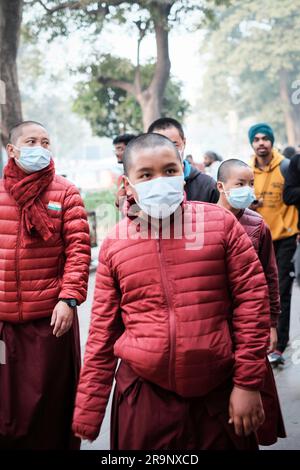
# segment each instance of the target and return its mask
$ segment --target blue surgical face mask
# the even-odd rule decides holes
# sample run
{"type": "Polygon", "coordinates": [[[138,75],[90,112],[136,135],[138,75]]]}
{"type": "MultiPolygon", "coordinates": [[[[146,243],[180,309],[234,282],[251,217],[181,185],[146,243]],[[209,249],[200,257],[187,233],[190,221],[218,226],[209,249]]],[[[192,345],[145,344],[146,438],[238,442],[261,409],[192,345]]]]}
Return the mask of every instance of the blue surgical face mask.
{"type": "Polygon", "coordinates": [[[50,163],[52,157],[52,153],[44,147],[38,146],[32,147],[22,147],[19,149],[16,147],[20,152],[20,156],[17,160],[18,164],[26,171],[30,172],[34,172],[39,171],[47,167],[50,163]]]}
{"type": "Polygon", "coordinates": [[[191,164],[186,160],[183,161],[184,167],[184,178],[186,182],[191,172],[191,164]]]}
{"type": "Polygon", "coordinates": [[[136,192],[138,197],[136,202],[143,212],[154,218],[158,218],[163,219],[170,216],[178,208],[184,197],[184,175],[168,177],[160,177],[133,185],[129,180],[129,182],[136,192]]]}
{"type": "Polygon", "coordinates": [[[226,191],[224,188],[224,192],[230,205],[234,208],[237,209],[244,209],[249,207],[256,198],[254,192],[254,188],[253,188],[249,186],[245,186],[237,188],[232,188],[226,191]]]}

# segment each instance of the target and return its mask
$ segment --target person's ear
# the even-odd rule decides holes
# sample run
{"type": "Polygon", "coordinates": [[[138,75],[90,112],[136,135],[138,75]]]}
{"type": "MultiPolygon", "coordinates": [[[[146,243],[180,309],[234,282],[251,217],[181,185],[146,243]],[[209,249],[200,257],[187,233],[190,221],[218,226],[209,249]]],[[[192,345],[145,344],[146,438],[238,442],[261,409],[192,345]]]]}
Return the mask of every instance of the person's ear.
{"type": "Polygon", "coordinates": [[[16,152],[15,146],[14,145],[9,143],[8,145],[7,143],[6,150],[7,154],[9,158],[13,158],[17,157],[17,158],[19,157],[18,153],[19,153],[18,151],[16,152]],[[17,155],[15,154],[17,153],[17,155]]]}
{"type": "Polygon", "coordinates": [[[123,184],[124,188],[127,196],[131,196],[133,195],[133,191],[128,179],[129,178],[125,175],[122,176],[123,184]]]}
{"type": "Polygon", "coordinates": [[[223,183],[219,181],[217,183],[217,188],[219,192],[223,192],[224,190],[223,183]]]}

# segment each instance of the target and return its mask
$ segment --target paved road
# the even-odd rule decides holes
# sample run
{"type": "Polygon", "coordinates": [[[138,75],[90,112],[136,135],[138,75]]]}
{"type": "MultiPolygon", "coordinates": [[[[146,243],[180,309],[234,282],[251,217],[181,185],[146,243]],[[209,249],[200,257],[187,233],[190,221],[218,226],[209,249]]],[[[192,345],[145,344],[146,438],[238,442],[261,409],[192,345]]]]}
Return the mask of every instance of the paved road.
{"type": "MultiPolygon", "coordinates": [[[[295,342],[299,341],[298,350],[298,354],[296,348],[289,347],[286,352],[286,364],[281,368],[275,369],[274,373],[278,389],[288,437],[287,439],[281,439],[275,445],[268,447],[263,447],[262,449],[300,450],[300,288],[294,285],[292,300],[291,329],[291,345],[295,345],[295,342]]],[[[95,280],[95,274],[90,275],[89,292],[87,301],[79,310],[80,324],[82,347],[83,352],[87,338],[91,306],[95,280]]],[[[110,406],[108,406],[107,412],[102,427],[100,435],[96,441],[91,444],[86,441],[82,443],[82,449],[93,449],[102,450],[109,449],[109,418],[110,406]]]]}

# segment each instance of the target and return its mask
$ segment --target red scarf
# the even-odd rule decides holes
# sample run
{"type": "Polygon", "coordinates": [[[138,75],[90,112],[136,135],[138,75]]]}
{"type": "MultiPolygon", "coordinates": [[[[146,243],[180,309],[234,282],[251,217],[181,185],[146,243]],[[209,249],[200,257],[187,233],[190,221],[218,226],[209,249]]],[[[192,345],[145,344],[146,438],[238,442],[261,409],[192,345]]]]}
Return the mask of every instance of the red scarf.
{"type": "Polygon", "coordinates": [[[24,173],[16,164],[13,158],[9,158],[8,162],[4,170],[4,185],[7,192],[13,197],[21,211],[21,235],[22,247],[33,241],[33,238],[41,238],[46,241],[51,237],[54,231],[54,226],[40,197],[52,181],[55,174],[54,163],[52,159],[50,163],[45,169],[29,174],[24,173]]]}

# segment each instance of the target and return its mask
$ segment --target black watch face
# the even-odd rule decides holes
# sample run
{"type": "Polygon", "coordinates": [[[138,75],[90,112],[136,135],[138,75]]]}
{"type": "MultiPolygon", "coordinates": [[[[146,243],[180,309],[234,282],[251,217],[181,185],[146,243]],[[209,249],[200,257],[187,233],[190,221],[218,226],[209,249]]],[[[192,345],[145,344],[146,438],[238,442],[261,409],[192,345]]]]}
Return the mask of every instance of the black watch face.
{"type": "Polygon", "coordinates": [[[71,299],[69,303],[71,307],[76,307],[77,304],[75,299],[74,301],[72,298],[72,301],[71,299]]]}

